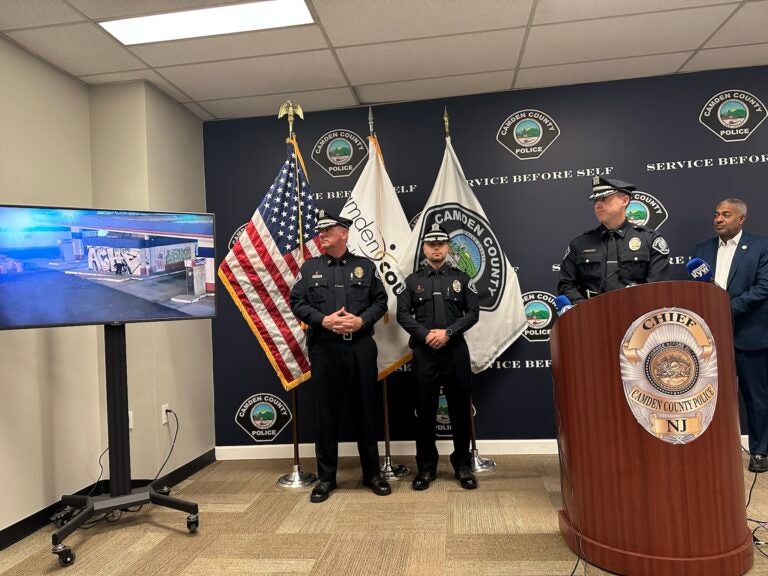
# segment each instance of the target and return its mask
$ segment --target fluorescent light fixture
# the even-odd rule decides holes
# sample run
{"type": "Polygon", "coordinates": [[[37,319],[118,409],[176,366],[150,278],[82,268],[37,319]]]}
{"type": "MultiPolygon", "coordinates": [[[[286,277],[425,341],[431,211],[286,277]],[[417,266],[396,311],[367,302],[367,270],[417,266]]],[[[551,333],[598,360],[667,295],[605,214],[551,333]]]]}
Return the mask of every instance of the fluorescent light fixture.
{"type": "Polygon", "coordinates": [[[99,24],[124,45],[129,45],[234,33],[284,27],[312,23],[313,19],[304,0],[264,0],[249,3],[139,17],[103,22],[99,24]]]}

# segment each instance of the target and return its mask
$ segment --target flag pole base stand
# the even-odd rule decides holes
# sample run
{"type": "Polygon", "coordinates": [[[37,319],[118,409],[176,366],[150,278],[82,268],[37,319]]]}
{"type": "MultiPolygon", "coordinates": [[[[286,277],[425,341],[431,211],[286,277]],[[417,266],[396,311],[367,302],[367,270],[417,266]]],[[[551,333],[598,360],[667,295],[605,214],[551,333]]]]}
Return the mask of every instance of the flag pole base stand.
{"type": "Polygon", "coordinates": [[[471,465],[473,472],[478,473],[488,473],[496,471],[496,463],[492,460],[481,457],[476,449],[471,451],[471,465]]]}
{"type": "Polygon", "coordinates": [[[398,480],[409,474],[409,470],[406,466],[393,463],[390,456],[385,456],[384,462],[380,467],[380,477],[386,480],[398,480]]]}
{"type": "Polygon", "coordinates": [[[293,464],[293,471],[280,477],[277,481],[276,485],[281,488],[292,489],[304,488],[311,485],[317,480],[317,476],[313,473],[309,472],[302,472],[298,464],[293,464]]]}

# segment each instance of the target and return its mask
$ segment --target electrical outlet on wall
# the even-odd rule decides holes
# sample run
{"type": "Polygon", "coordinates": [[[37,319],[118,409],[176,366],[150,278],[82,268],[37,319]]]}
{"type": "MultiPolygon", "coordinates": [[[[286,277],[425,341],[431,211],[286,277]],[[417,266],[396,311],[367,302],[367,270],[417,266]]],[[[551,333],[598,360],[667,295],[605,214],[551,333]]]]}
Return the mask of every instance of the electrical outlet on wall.
{"type": "Polygon", "coordinates": [[[168,422],[168,412],[166,411],[170,410],[170,404],[163,404],[161,407],[162,424],[167,424],[168,422]]]}

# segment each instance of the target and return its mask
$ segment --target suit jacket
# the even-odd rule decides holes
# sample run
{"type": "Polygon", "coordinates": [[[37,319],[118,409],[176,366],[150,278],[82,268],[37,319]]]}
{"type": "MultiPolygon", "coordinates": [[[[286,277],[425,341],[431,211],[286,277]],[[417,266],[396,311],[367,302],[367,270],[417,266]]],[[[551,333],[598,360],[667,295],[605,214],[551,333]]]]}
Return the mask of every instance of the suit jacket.
{"type": "MultiPolygon", "coordinates": [[[[746,350],[755,350],[768,348],[768,238],[743,232],[740,242],[735,251],[725,288],[730,295],[734,326],[734,344],[737,349],[746,350]]],[[[716,270],[718,243],[719,239],[716,237],[694,246],[693,257],[700,258],[709,264],[714,274],[716,270]]]]}

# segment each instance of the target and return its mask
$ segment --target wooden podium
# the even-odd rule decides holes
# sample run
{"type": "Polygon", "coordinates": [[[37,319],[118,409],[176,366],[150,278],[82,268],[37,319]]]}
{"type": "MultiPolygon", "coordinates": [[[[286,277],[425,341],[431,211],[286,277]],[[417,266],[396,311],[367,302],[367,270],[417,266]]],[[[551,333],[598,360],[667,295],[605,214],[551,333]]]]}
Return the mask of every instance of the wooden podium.
{"type": "Polygon", "coordinates": [[[621,575],[728,576],[745,574],[753,564],[752,537],[747,526],[730,305],[727,292],[711,284],[687,281],[639,285],[604,294],[575,306],[558,319],[550,337],[564,509],[559,511],[560,529],[572,551],[594,564],[621,575]],[[700,436],[685,444],[671,444],[645,430],[631,412],[622,381],[620,354],[625,335],[635,321],[648,313],[663,308],[682,308],[699,316],[711,330],[717,356],[717,399],[711,423],[700,436]]]}

